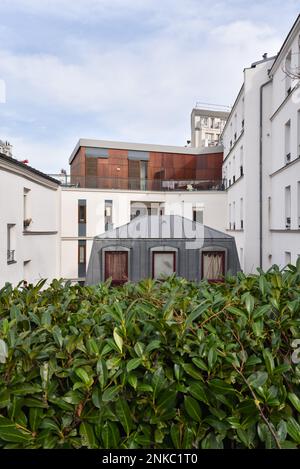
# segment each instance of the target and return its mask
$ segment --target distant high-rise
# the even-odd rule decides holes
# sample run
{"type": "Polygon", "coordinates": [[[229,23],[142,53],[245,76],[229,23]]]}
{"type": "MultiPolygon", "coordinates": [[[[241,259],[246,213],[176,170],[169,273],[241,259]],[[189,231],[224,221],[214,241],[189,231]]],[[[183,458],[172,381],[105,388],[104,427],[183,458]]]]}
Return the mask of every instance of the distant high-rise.
{"type": "Polygon", "coordinates": [[[218,146],[220,137],[226,123],[227,117],[228,119],[230,109],[225,107],[221,106],[222,110],[218,109],[214,109],[214,106],[210,106],[200,103],[196,103],[196,105],[193,109],[191,115],[191,147],[203,147],[218,146]]]}

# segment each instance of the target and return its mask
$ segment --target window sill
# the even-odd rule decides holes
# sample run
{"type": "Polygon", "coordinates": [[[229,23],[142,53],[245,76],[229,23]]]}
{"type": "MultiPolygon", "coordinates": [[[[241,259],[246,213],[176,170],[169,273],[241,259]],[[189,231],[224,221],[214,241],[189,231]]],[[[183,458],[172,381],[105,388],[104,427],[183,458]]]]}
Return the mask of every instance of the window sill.
{"type": "Polygon", "coordinates": [[[15,264],[18,262],[14,260],[12,261],[7,261],[7,265],[10,265],[15,264]]]}

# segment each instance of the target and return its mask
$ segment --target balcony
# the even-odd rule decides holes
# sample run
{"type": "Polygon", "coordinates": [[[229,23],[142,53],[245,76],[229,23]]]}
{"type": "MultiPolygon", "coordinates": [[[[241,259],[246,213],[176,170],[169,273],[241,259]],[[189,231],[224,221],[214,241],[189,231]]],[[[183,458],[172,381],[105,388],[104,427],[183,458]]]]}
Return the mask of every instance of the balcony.
{"type": "Polygon", "coordinates": [[[115,178],[91,176],[86,176],[54,175],[52,173],[51,177],[58,179],[61,183],[63,187],[78,188],[94,188],[106,190],[121,190],[144,191],[206,191],[210,190],[221,191],[225,190],[224,180],[175,180],[153,179],[123,178],[115,178]]]}

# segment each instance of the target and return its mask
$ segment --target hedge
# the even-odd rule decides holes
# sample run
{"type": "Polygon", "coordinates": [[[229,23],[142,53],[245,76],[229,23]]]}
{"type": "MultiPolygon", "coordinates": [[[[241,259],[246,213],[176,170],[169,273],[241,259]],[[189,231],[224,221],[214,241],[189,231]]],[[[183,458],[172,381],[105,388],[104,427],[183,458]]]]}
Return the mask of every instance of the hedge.
{"type": "Polygon", "coordinates": [[[223,283],[211,284],[204,281],[198,284],[174,276],[162,281],[144,280],[137,284],[128,283],[122,287],[111,288],[109,281],[90,288],[55,280],[46,288],[44,280],[35,285],[13,287],[8,283],[0,292],[0,447],[5,448],[226,448],[300,448],[300,368],[295,339],[300,339],[300,260],[296,266],[290,265],[281,271],[275,266],[265,273],[259,270],[256,275],[239,274],[235,277],[228,276],[223,283]]]}

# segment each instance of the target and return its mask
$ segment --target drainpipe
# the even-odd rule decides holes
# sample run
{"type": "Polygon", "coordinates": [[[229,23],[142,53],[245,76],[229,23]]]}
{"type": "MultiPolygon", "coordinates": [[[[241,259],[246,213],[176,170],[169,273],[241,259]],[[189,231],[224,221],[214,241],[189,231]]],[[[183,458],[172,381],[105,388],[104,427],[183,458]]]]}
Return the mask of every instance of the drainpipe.
{"type": "Polygon", "coordinates": [[[263,93],[264,87],[268,85],[273,79],[269,79],[267,82],[263,83],[260,87],[260,128],[259,133],[260,131],[259,144],[259,260],[260,268],[262,268],[263,262],[263,204],[263,195],[262,191],[263,187],[262,173],[263,157],[263,93]]]}

